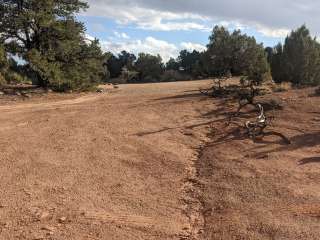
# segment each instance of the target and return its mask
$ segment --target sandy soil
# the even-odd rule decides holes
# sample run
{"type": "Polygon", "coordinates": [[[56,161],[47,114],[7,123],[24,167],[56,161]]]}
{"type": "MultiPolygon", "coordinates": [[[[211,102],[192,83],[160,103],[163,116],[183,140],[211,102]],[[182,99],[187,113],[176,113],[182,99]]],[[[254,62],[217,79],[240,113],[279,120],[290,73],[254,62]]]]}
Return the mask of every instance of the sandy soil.
{"type": "MultiPolygon", "coordinates": [[[[230,112],[232,108],[226,101],[216,101],[216,109],[205,116],[213,120],[212,142],[205,148],[196,164],[200,178],[203,183],[201,201],[203,205],[203,215],[205,219],[204,234],[201,239],[247,239],[319,239],[320,233],[319,225],[320,221],[320,119],[320,97],[312,96],[315,89],[307,89],[303,90],[294,90],[284,93],[268,95],[258,100],[262,102],[269,102],[273,100],[280,104],[284,109],[275,111],[270,111],[266,114],[276,118],[266,132],[274,131],[282,134],[289,138],[293,144],[289,145],[277,135],[271,135],[255,142],[246,138],[240,128],[235,125],[225,127],[224,112],[230,112]]],[[[238,123],[243,124],[246,120],[258,115],[249,108],[243,111],[242,117],[238,119],[238,123]]]]}
{"type": "Polygon", "coordinates": [[[204,97],[200,97],[192,91],[208,83],[205,81],[197,82],[136,85],[124,85],[112,93],[58,96],[54,95],[33,98],[15,103],[3,100],[0,105],[0,165],[0,239],[76,239],[190,239],[199,234],[203,221],[199,210],[201,205],[195,195],[199,188],[194,184],[196,176],[194,163],[197,159],[199,146],[206,140],[206,134],[209,130],[201,116],[201,111],[209,111],[212,107],[212,101],[204,97]]]}
{"type": "Polygon", "coordinates": [[[270,94],[257,99],[262,102],[267,103],[274,99],[283,109],[268,111],[267,116],[275,116],[273,123],[267,130],[283,134],[291,140],[291,145],[286,144],[279,136],[271,135],[255,142],[247,138],[241,128],[245,121],[256,116],[255,110],[249,107],[236,119],[237,125],[226,126],[226,116],[237,108],[235,103],[227,99],[211,99],[201,95],[197,90],[208,85],[208,81],[134,85],[122,85],[119,89],[101,94],[46,95],[15,103],[0,99],[0,182],[0,239],[50,239],[55,240],[130,239],[186,239],[195,240],[224,239],[319,239],[320,233],[320,147],[320,117],[319,113],[320,97],[312,96],[314,89],[294,90],[284,93],[270,94]]]}

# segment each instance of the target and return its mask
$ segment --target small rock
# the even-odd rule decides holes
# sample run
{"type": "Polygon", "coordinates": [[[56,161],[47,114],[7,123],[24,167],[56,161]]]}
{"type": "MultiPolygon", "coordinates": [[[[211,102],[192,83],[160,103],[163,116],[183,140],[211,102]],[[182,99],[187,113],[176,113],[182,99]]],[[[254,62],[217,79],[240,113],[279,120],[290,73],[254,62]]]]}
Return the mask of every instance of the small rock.
{"type": "Polygon", "coordinates": [[[4,227],[5,228],[9,226],[9,222],[0,222],[0,226],[4,227]]]}
{"type": "Polygon", "coordinates": [[[47,219],[50,215],[50,213],[46,211],[44,212],[42,212],[39,218],[41,220],[43,220],[47,219]]]}
{"type": "Polygon", "coordinates": [[[55,230],[55,228],[50,226],[44,226],[40,228],[42,229],[41,230],[49,231],[50,232],[54,232],[55,230]]]}
{"type": "Polygon", "coordinates": [[[26,195],[31,196],[32,194],[26,189],[22,189],[23,191],[26,195]]]}
{"type": "Polygon", "coordinates": [[[99,93],[103,93],[104,92],[103,89],[97,89],[96,92],[99,93]]]}
{"type": "Polygon", "coordinates": [[[5,93],[1,91],[0,90],[0,95],[5,95],[5,93]]]}
{"type": "Polygon", "coordinates": [[[66,217],[61,217],[59,220],[60,223],[65,223],[67,219],[66,217]]]}
{"type": "Polygon", "coordinates": [[[33,95],[27,93],[23,95],[25,98],[31,98],[32,96],[33,95]]]}

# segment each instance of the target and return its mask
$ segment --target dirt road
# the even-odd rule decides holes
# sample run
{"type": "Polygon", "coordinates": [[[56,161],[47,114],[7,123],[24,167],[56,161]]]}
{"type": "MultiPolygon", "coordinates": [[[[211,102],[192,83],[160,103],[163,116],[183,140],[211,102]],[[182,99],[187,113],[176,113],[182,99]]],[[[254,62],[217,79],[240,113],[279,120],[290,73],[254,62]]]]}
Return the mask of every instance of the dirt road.
{"type": "Polygon", "coordinates": [[[226,99],[211,99],[201,95],[197,90],[208,85],[207,81],[136,85],[124,85],[112,93],[59,96],[47,96],[13,104],[9,102],[0,103],[0,183],[0,239],[100,240],[163,239],[189,240],[278,239],[319,239],[320,200],[319,117],[320,96],[314,96],[314,89],[294,90],[260,97],[258,101],[277,104],[279,110],[267,111],[267,116],[275,116],[273,123],[267,130],[283,134],[291,140],[290,146],[277,135],[270,135],[252,142],[242,131],[241,127],[246,120],[257,117],[253,108],[244,109],[236,125],[226,125],[226,114],[236,110],[235,104],[226,99]]]}
{"type": "Polygon", "coordinates": [[[202,232],[203,220],[200,213],[202,206],[198,199],[200,189],[196,179],[195,165],[199,148],[205,141],[208,130],[207,119],[201,116],[212,108],[212,101],[197,94],[199,87],[207,85],[207,81],[196,82],[135,85],[123,85],[115,93],[91,94],[70,99],[49,101],[29,100],[25,102],[0,106],[0,165],[0,239],[57,239],[61,240],[110,239],[193,239],[202,232]]]}

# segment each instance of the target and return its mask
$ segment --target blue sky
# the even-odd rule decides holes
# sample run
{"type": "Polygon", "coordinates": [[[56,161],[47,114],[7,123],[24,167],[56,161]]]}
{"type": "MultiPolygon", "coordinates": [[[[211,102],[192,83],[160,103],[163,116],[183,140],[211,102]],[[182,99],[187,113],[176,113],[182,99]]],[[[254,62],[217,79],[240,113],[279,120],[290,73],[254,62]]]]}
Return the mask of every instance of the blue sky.
{"type": "Polygon", "coordinates": [[[284,39],[291,29],[295,28],[305,23],[310,27],[313,34],[319,33],[318,24],[314,23],[320,17],[310,17],[316,7],[320,8],[320,4],[309,0],[302,1],[298,0],[270,0],[266,3],[258,0],[227,0],[221,1],[211,0],[118,0],[88,0],[90,7],[85,13],[79,14],[78,19],[86,24],[88,37],[94,37],[99,39],[104,50],[116,53],[125,50],[135,53],[146,52],[153,54],[160,54],[165,62],[171,57],[176,57],[182,49],[194,50],[203,50],[208,42],[208,38],[214,25],[225,25],[229,30],[240,29],[245,33],[255,36],[258,42],[262,42],[266,46],[273,46],[284,39]]]}

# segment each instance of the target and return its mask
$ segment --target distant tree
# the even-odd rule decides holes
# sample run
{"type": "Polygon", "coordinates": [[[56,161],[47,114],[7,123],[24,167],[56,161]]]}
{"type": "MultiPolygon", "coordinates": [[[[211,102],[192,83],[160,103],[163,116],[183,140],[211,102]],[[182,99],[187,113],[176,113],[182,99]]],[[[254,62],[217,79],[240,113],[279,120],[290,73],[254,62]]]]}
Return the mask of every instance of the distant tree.
{"type": "Polygon", "coordinates": [[[204,55],[206,68],[210,76],[216,77],[215,83],[219,88],[213,87],[214,94],[226,94],[222,86],[222,82],[234,75],[242,76],[242,85],[251,89],[252,96],[256,94],[255,86],[260,85],[265,80],[270,78],[270,70],[268,60],[262,44],[257,44],[257,43],[254,37],[250,37],[245,34],[242,34],[240,30],[237,30],[230,33],[225,27],[215,26],[209,39],[210,41],[207,47],[207,51],[204,55]]]}
{"type": "Polygon", "coordinates": [[[109,59],[107,61],[107,67],[110,73],[110,77],[112,78],[116,78],[120,76],[122,71],[123,66],[123,62],[116,56],[111,53],[109,53],[110,55],[109,59]]]}
{"type": "Polygon", "coordinates": [[[287,75],[285,71],[285,60],[283,54],[283,45],[280,43],[279,43],[272,49],[272,53],[270,61],[271,71],[272,77],[275,82],[280,83],[284,81],[289,81],[289,77],[287,75]]]}
{"type": "Polygon", "coordinates": [[[192,72],[191,74],[193,78],[200,79],[204,78],[208,76],[207,71],[207,69],[205,67],[205,53],[200,53],[200,55],[199,57],[192,66],[192,72]]]}
{"type": "Polygon", "coordinates": [[[76,20],[75,14],[82,10],[85,10],[88,6],[85,2],[80,0],[66,1],[42,0],[7,0],[0,2],[0,41],[5,42],[5,48],[11,54],[19,56],[26,61],[29,68],[33,73],[35,83],[45,87],[51,87],[57,90],[62,91],[72,89],[83,90],[91,87],[99,83],[105,69],[103,65],[103,57],[97,40],[89,43],[85,37],[85,29],[84,25],[76,20]]]}
{"type": "Polygon", "coordinates": [[[256,43],[255,39],[250,39],[247,43],[247,48],[244,54],[243,63],[244,70],[243,73],[244,77],[242,79],[242,83],[251,89],[252,98],[256,95],[255,88],[253,87],[261,85],[263,81],[267,80],[271,80],[270,67],[263,46],[256,43]]]}
{"type": "Polygon", "coordinates": [[[164,68],[160,55],[154,56],[150,54],[142,53],[140,53],[138,58],[135,64],[135,68],[138,73],[139,71],[139,81],[144,82],[155,82],[160,81],[164,68]]]}
{"type": "Polygon", "coordinates": [[[179,55],[178,57],[178,61],[179,65],[183,70],[186,74],[188,74],[192,75],[196,66],[196,64],[200,61],[201,55],[201,53],[195,50],[191,52],[190,52],[186,50],[182,50],[179,55]]]}
{"type": "Polygon", "coordinates": [[[280,76],[285,76],[289,79],[282,79],[292,82],[293,84],[304,85],[308,84],[315,85],[320,83],[320,44],[315,40],[317,39],[311,37],[310,32],[307,27],[304,25],[299,28],[291,33],[286,39],[283,48],[283,53],[281,58],[283,65],[283,74],[280,76]]]}
{"type": "Polygon", "coordinates": [[[266,53],[268,63],[271,64],[274,51],[275,50],[271,47],[266,47],[265,50],[265,55],[266,53]]]}
{"type": "Polygon", "coordinates": [[[210,37],[210,41],[208,45],[207,58],[210,73],[214,76],[223,76],[230,73],[234,75],[249,75],[253,78],[252,74],[262,71],[263,74],[268,72],[268,62],[262,45],[257,43],[254,37],[250,37],[245,34],[242,34],[240,30],[237,30],[231,33],[223,27],[215,26],[210,37]],[[257,72],[253,70],[257,68],[257,72]]]}
{"type": "Polygon", "coordinates": [[[166,70],[169,70],[167,71],[172,70],[178,71],[180,66],[179,62],[174,59],[175,58],[170,58],[168,62],[166,64],[166,68],[165,66],[166,70]]]}
{"type": "Polygon", "coordinates": [[[122,51],[119,55],[119,58],[118,56],[120,63],[121,61],[122,68],[125,67],[129,70],[132,70],[134,67],[134,63],[136,60],[137,59],[135,55],[127,52],[126,51],[122,51]]]}
{"type": "Polygon", "coordinates": [[[207,54],[207,60],[208,68],[210,75],[218,77],[222,77],[226,74],[231,71],[232,67],[234,50],[232,45],[231,38],[229,31],[223,27],[215,26],[209,39],[209,43],[207,46],[208,49],[207,54]]]}
{"type": "Polygon", "coordinates": [[[124,68],[125,68],[125,71],[123,72],[130,71],[134,71],[134,64],[136,60],[136,56],[133,54],[129,53],[125,51],[123,51],[117,56],[111,53],[107,53],[109,57],[108,56],[107,64],[106,64],[108,69],[110,73],[110,77],[113,78],[117,78],[121,76],[124,68]]]}

